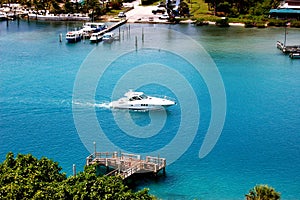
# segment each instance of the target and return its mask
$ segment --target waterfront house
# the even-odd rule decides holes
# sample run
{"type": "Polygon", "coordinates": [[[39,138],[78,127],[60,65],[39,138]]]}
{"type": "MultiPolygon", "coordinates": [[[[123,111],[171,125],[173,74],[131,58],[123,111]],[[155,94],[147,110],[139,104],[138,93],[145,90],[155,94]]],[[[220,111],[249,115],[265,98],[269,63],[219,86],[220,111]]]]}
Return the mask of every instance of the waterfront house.
{"type": "Polygon", "coordinates": [[[281,3],[277,9],[271,9],[269,13],[270,13],[270,17],[274,18],[283,19],[295,19],[300,20],[300,0],[286,0],[282,2],[281,3]]]}

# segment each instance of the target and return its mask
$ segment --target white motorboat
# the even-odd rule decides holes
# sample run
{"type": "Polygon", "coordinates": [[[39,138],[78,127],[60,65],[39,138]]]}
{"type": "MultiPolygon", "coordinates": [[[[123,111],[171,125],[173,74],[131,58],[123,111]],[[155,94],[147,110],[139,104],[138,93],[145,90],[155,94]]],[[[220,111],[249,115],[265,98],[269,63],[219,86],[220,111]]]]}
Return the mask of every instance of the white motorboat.
{"type": "Polygon", "coordinates": [[[122,109],[139,110],[156,110],[161,109],[164,107],[168,107],[176,104],[176,102],[168,99],[165,97],[166,98],[161,98],[149,96],[146,95],[142,92],[135,92],[131,90],[129,92],[125,93],[124,97],[123,97],[116,101],[113,101],[109,104],[110,108],[122,109]]]}
{"type": "Polygon", "coordinates": [[[7,18],[7,14],[5,13],[0,12],[0,21],[8,19],[7,18]]]}
{"type": "Polygon", "coordinates": [[[112,32],[107,32],[109,33],[105,33],[103,36],[102,39],[104,42],[112,42],[114,40],[115,36],[116,35],[112,32]]]}
{"type": "Polygon", "coordinates": [[[90,38],[93,33],[96,33],[104,30],[107,29],[107,25],[104,23],[102,23],[88,22],[84,24],[81,30],[82,30],[83,34],[84,37],[86,38],[90,38]]]}
{"type": "Polygon", "coordinates": [[[80,31],[69,31],[66,35],[66,40],[69,42],[76,42],[80,41],[82,36],[82,32],[80,31]]]}
{"type": "Polygon", "coordinates": [[[94,43],[101,41],[103,36],[102,35],[100,32],[96,32],[98,33],[93,33],[90,38],[90,40],[93,44],[94,43]]]}

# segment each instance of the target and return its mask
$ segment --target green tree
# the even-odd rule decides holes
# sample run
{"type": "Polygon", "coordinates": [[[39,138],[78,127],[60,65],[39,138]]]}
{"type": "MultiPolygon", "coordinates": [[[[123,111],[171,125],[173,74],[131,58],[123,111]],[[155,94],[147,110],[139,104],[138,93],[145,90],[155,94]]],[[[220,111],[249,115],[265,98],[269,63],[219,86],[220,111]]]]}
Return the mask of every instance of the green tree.
{"type": "Polygon", "coordinates": [[[69,1],[71,0],[66,0],[65,5],[64,3],[64,7],[65,13],[73,13],[74,11],[73,4],[69,1]]]}
{"type": "Polygon", "coordinates": [[[244,195],[246,196],[246,200],[279,200],[280,198],[280,193],[276,191],[275,190],[274,188],[270,187],[267,185],[257,185],[252,189],[250,190],[248,194],[244,195]]]}
{"type": "Polygon", "coordinates": [[[187,3],[183,1],[181,1],[179,5],[178,12],[179,10],[179,15],[182,16],[189,15],[189,8],[187,3]]]}
{"type": "Polygon", "coordinates": [[[123,182],[120,177],[104,176],[96,176],[96,167],[92,166],[86,167],[84,171],[79,173],[75,176],[66,177],[65,173],[60,172],[62,168],[55,162],[45,157],[38,159],[30,154],[25,155],[19,154],[14,159],[14,153],[8,153],[4,162],[0,164],[0,199],[51,199],[55,200],[74,199],[112,199],[110,200],[119,199],[129,200],[134,199],[140,199],[151,200],[156,198],[148,194],[148,190],[146,189],[136,192],[131,191],[123,182]]]}

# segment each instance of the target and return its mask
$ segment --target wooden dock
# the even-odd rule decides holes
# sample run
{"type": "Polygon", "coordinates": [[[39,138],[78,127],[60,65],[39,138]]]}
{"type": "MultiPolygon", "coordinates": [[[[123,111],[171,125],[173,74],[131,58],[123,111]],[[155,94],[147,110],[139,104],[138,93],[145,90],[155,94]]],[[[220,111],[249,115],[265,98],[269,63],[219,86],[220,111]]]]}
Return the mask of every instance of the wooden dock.
{"type": "Polygon", "coordinates": [[[112,175],[120,175],[124,179],[125,179],[136,173],[152,173],[155,175],[162,170],[165,174],[166,160],[167,159],[158,157],[146,156],[145,160],[141,159],[140,155],[124,153],[112,152],[95,152],[86,158],[86,165],[90,165],[95,164],[106,167],[114,170],[106,174],[107,176],[112,175]]]}
{"type": "Polygon", "coordinates": [[[296,53],[300,52],[300,45],[295,45],[287,46],[283,43],[279,41],[277,41],[277,48],[281,50],[283,53],[288,54],[292,53],[296,53]]]}
{"type": "Polygon", "coordinates": [[[113,30],[126,23],[127,21],[127,19],[123,20],[122,20],[105,29],[99,32],[100,35],[102,35],[113,30]]]}

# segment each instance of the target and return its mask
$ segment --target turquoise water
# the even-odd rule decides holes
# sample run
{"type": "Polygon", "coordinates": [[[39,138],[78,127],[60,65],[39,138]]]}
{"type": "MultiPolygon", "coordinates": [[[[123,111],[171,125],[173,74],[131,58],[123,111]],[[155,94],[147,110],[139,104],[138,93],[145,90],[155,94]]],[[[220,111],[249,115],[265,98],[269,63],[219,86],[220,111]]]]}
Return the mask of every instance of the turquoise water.
{"type": "MultiPolygon", "coordinates": [[[[121,27],[120,31],[121,39],[110,44],[90,44],[88,40],[75,44],[59,43],[59,34],[79,25],[62,23],[12,21],[0,23],[0,160],[4,160],[8,151],[33,154],[39,157],[46,156],[59,162],[65,172],[72,174],[72,164],[76,164],[79,171],[83,169],[86,157],[93,148],[93,141],[97,141],[97,150],[102,151],[109,150],[135,152],[144,155],[149,154],[168,158],[167,177],[152,181],[147,179],[138,181],[139,187],[150,187],[150,192],[163,199],[244,199],[244,194],[256,184],[269,184],[281,192],[283,199],[299,199],[300,189],[300,60],[291,60],[275,48],[276,41],[283,39],[283,28],[253,29],[245,29],[240,27],[220,28],[211,26],[203,27],[196,27],[192,25],[147,25],[133,24],[121,27]],[[166,111],[152,112],[139,112],[113,111],[107,108],[108,102],[119,98],[130,88],[137,89],[156,96],[167,96],[176,100],[177,104],[166,111]],[[219,120],[217,125],[224,123],[220,137],[216,138],[216,143],[206,156],[199,158],[199,150],[203,145],[212,120],[216,113],[219,120]],[[141,40],[144,31],[144,42],[141,40]],[[135,40],[137,36],[137,51],[135,40]]],[[[299,29],[289,29],[288,43],[299,43],[299,29]]]]}

